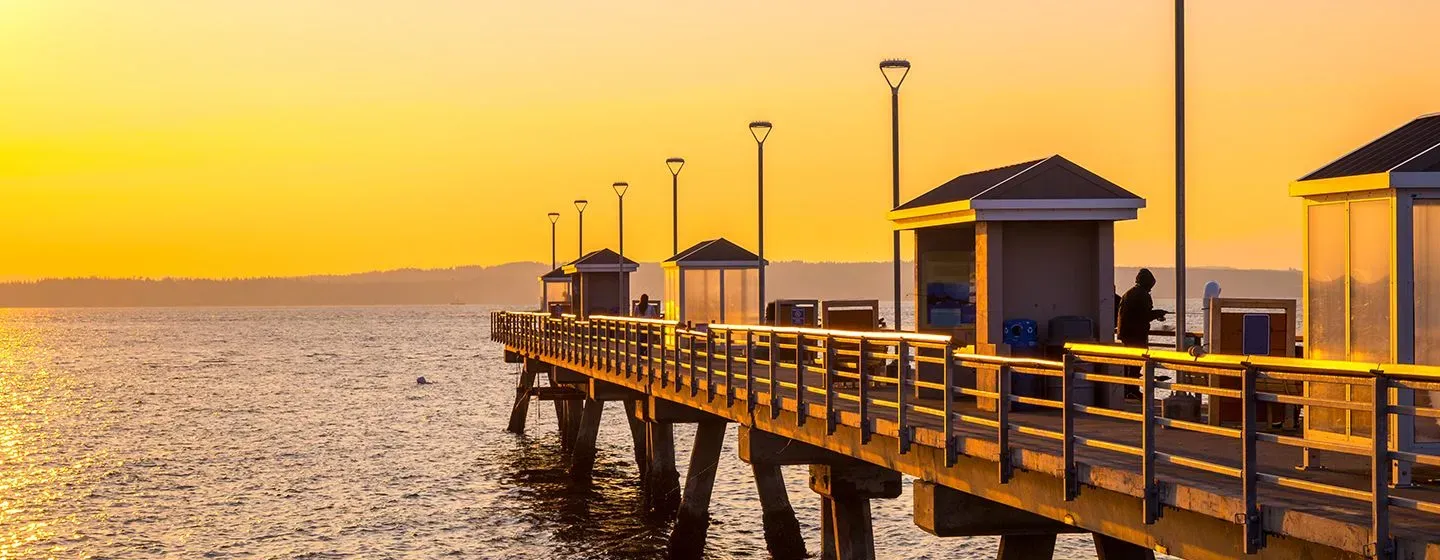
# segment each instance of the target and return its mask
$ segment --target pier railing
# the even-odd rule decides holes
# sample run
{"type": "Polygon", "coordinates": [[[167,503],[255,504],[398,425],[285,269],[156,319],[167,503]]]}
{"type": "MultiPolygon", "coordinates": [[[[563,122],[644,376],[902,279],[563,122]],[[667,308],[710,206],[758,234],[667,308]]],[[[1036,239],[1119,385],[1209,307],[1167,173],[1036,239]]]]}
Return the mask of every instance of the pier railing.
{"type": "Polygon", "coordinates": [[[841,424],[858,428],[863,443],[880,431],[895,437],[900,455],[909,452],[920,430],[940,435],[925,440],[944,447],[945,467],[953,466],[962,452],[961,439],[982,432],[999,445],[996,455],[981,458],[997,462],[997,483],[1007,483],[1013,474],[1014,436],[1054,441],[1060,451],[1066,501],[1075,499],[1081,491],[1078,448],[1137,460],[1142,485],[1143,521],[1148,525],[1160,517],[1162,494],[1155,475],[1162,464],[1232,479],[1241,507],[1227,518],[1245,527],[1244,551],[1251,553],[1264,546],[1261,510],[1261,484],[1369,505],[1372,545],[1365,553],[1384,556],[1390,548],[1392,508],[1440,516],[1440,504],[1394,495],[1390,477],[1394,461],[1440,467],[1440,455],[1395,449],[1391,429],[1440,419],[1440,410],[1399,396],[1401,388],[1419,392],[1440,391],[1440,368],[1248,356],[1207,355],[1084,344],[1067,345],[1061,361],[999,357],[962,352],[948,336],[883,331],[867,332],[719,324],[696,330],[665,320],[602,316],[586,319],[537,313],[493,312],[492,339],[513,348],[642,383],[645,391],[675,399],[723,400],[728,407],[740,400],[752,416],[762,402],[771,418],[778,418],[787,399],[793,403],[797,422],[822,421],[829,435],[841,424]],[[1368,459],[1370,484],[1360,488],[1323,483],[1284,472],[1265,472],[1258,463],[1257,443],[1326,451],[1368,459]],[[1265,431],[1256,418],[1260,403],[1295,404],[1308,416],[1321,408],[1368,419],[1372,436],[1361,443],[1340,443],[1265,431]],[[1157,389],[1197,394],[1239,403],[1242,411],[1239,426],[1220,426],[1168,418],[1159,413],[1157,389]],[[1156,428],[1197,432],[1236,441],[1235,459],[1227,461],[1159,449],[1156,428]],[[1269,382],[1329,383],[1369,389],[1367,400],[1336,400],[1268,391],[1269,382]],[[1078,389],[1095,383],[1139,388],[1139,406],[1102,406],[1078,389]],[[1121,442],[1077,429],[1076,419],[1083,415],[1134,424],[1136,435],[1121,442]],[[1238,388],[1184,383],[1188,375],[1169,383],[1155,380],[1156,368],[1237,380],[1238,388]],[[1059,422],[1024,422],[1011,413],[1014,406],[1059,410],[1059,422]],[[1058,397],[1050,398],[1015,390],[1016,382],[1058,384],[1058,397]],[[962,396],[990,406],[958,407],[962,396]],[[1120,368],[1132,368],[1139,376],[1126,376],[1120,368]]]}

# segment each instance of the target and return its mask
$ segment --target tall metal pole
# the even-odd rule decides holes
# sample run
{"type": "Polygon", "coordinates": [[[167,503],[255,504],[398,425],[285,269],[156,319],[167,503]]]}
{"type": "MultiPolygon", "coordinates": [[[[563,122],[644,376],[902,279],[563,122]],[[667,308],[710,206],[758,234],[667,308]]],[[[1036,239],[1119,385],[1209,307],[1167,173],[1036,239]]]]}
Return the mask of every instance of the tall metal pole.
{"type": "Polygon", "coordinates": [[[666,160],[667,167],[672,174],[672,255],[678,254],[678,174],[683,168],[686,162],[683,158],[675,157],[671,157],[666,160]]]}
{"type": "MultiPolygon", "coordinates": [[[[892,128],[892,210],[900,205],[899,104],[899,90],[910,68],[910,62],[899,59],[889,59],[881,62],[879,67],[891,90],[892,128]]],[[[902,300],[903,296],[901,281],[901,235],[899,230],[893,230],[892,235],[893,293],[894,315],[894,330],[902,331],[902,300]]]]}
{"type": "Polygon", "coordinates": [[[584,256],[583,243],[583,213],[588,205],[588,201],[583,199],[573,201],[578,213],[578,236],[577,259],[584,256]]]}
{"type": "Polygon", "coordinates": [[[766,269],[764,235],[764,196],[763,192],[764,178],[763,164],[764,160],[764,140],[758,142],[757,163],[758,173],[757,177],[758,253],[759,262],[758,275],[759,317],[762,324],[764,323],[764,316],[766,305],[766,269]]]}
{"type": "Polygon", "coordinates": [[[764,143],[772,129],[772,124],[767,121],[755,121],[750,123],[749,128],[757,143],[757,195],[758,249],[757,253],[758,261],[758,286],[757,290],[759,298],[759,320],[763,324],[765,320],[766,298],[766,262],[764,256],[764,166],[764,143]]]}
{"type": "Polygon", "coordinates": [[[619,212],[618,220],[619,240],[618,239],[619,253],[617,276],[617,291],[621,308],[619,315],[630,316],[629,293],[625,280],[624,261],[624,217],[623,208],[624,196],[628,188],[628,183],[622,182],[617,182],[612,185],[617,195],[619,212]]]}
{"type": "Polygon", "coordinates": [[[1176,194],[1175,219],[1175,300],[1176,350],[1186,351],[1186,264],[1185,185],[1186,174],[1185,167],[1185,29],[1185,0],[1175,0],[1175,120],[1175,183],[1176,194]]]}
{"type": "Polygon", "coordinates": [[[552,235],[551,252],[551,270],[553,270],[557,267],[556,244],[556,236],[557,230],[556,225],[560,216],[558,213],[547,214],[551,224],[552,235]]]}

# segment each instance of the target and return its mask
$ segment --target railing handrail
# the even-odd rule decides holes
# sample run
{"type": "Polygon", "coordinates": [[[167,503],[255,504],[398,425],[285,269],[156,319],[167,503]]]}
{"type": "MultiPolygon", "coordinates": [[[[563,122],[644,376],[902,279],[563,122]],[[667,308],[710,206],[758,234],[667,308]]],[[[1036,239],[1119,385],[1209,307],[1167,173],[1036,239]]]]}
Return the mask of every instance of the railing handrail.
{"type": "Polygon", "coordinates": [[[889,341],[923,342],[938,344],[950,344],[953,340],[951,336],[901,331],[858,331],[804,327],[760,325],[721,324],[710,324],[708,328],[714,330],[725,330],[735,332],[742,332],[746,331],[779,334],[792,334],[821,337],[825,336],[843,338],[865,338],[872,341],[884,340],[889,341]]]}

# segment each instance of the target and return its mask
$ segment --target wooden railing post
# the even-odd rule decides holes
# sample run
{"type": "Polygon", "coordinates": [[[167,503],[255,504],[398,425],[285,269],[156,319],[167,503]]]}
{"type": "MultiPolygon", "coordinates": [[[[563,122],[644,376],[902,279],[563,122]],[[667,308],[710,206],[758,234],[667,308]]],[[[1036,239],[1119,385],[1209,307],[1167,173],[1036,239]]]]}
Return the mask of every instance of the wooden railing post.
{"type": "Polygon", "coordinates": [[[1141,377],[1142,453],[1141,473],[1143,488],[1143,507],[1142,522],[1147,525],[1153,524],[1159,517],[1161,508],[1159,491],[1156,486],[1155,467],[1155,432],[1156,424],[1154,418],[1154,376],[1155,362],[1147,357],[1142,368],[1141,377]]]}
{"type": "Polygon", "coordinates": [[[826,334],[823,340],[824,348],[823,356],[825,397],[824,401],[826,428],[827,435],[833,435],[836,430],[838,423],[837,412],[835,407],[836,403],[835,376],[835,344],[833,336],[826,334]]]}
{"type": "Polygon", "coordinates": [[[796,388],[796,426],[803,426],[806,422],[808,414],[807,393],[805,382],[806,365],[805,334],[797,333],[795,339],[795,367],[794,365],[796,388]]]}
{"type": "Polygon", "coordinates": [[[1258,484],[1258,461],[1256,445],[1257,414],[1256,386],[1258,371],[1253,367],[1248,366],[1243,370],[1242,385],[1242,500],[1244,509],[1241,521],[1244,525],[1244,553],[1255,554],[1263,547],[1263,530],[1257,496],[1258,484]]]}
{"type": "Polygon", "coordinates": [[[1371,463],[1372,521],[1373,553],[1371,557],[1380,560],[1390,560],[1393,556],[1393,549],[1389,534],[1389,477],[1391,470],[1391,462],[1389,454],[1388,380],[1381,371],[1373,371],[1372,397],[1372,446],[1371,463]]]}
{"type": "Polygon", "coordinates": [[[733,354],[731,346],[734,339],[732,330],[727,329],[725,333],[724,346],[725,358],[723,362],[725,370],[725,401],[727,409],[733,405],[735,393],[734,389],[735,385],[735,380],[733,372],[733,354]]]}
{"type": "Polygon", "coordinates": [[[754,331],[747,329],[745,332],[745,349],[746,357],[745,366],[747,412],[752,415],[756,404],[754,376],[754,346],[755,342],[754,331]]]}
{"type": "Polygon", "coordinates": [[[958,459],[958,439],[955,434],[954,423],[956,413],[954,407],[955,377],[955,349],[953,343],[947,343],[944,349],[942,381],[944,386],[942,397],[943,417],[942,421],[943,441],[945,448],[945,456],[944,463],[946,467],[954,466],[958,459]]]}
{"type": "Polygon", "coordinates": [[[897,422],[898,450],[901,455],[906,454],[910,449],[911,440],[907,406],[905,381],[908,368],[908,355],[909,345],[906,340],[902,339],[897,342],[897,422]]]}
{"type": "Polygon", "coordinates": [[[1073,398],[1075,366],[1076,359],[1073,353],[1067,350],[1064,354],[1062,360],[1063,365],[1062,372],[1062,458],[1065,501],[1073,501],[1078,495],[1079,487],[1075,453],[1074,426],[1075,414],[1073,398]]]}
{"type": "Polygon", "coordinates": [[[869,400],[868,391],[870,383],[866,361],[866,356],[868,341],[862,336],[859,340],[859,346],[857,362],[858,376],[857,392],[858,398],[858,411],[861,441],[862,445],[869,443],[872,433],[872,427],[869,416],[869,400]]]}
{"type": "Polygon", "coordinates": [[[768,359],[769,365],[768,372],[769,382],[768,386],[769,404],[769,413],[771,419],[777,419],[780,413],[781,403],[781,398],[777,386],[777,353],[778,345],[776,339],[776,333],[772,330],[768,336],[768,359]]]}
{"type": "Polygon", "coordinates": [[[1009,482],[1013,472],[1011,462],[1010,439],[1009,435],[1010,429],[1009,416],[1011,387],[1012,383],[1010,366],[1001,364],[997,369],[997,415],[998,477],[1000,483],[1005,484],[1009,482]]]}
{"type": "Polygon", "coordinates": [[[713,371],[715,364],[714,354],[715,352],[714,337],[716,329],[712,328],[708,328],[705,335],[706,341],[706,357],[705,367],[707,387],[706,388],[706,403],[714,402],[715,394],[715,377],[713,371]]]}

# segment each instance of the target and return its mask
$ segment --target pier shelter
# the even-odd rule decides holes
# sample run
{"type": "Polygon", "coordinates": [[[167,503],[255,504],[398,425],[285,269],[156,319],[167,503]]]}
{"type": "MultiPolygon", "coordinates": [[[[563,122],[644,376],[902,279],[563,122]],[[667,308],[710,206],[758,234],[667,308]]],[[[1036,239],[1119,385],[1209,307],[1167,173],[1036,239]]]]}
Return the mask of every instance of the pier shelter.
{"type": "Polygon", "coordinates": [[[564,272],[563,266],[538,277],[541,284],[541,309],[553,315],[558,315],[571,312],[572,303],[572,278],[564,272]]]}
{"type": "Polygon", "coordinates": [[[1113,341],[1114,277],[1113,226],[1115,221],[1135,219],[1144,199],[1058,155],[959,176],[895,208],[888,214],[896,230],[911,230],[915,233],[916,301],[918,331],[948,335],[980,354],[1040,357],[1066,342],[1113,341]],[[1006,326],[1024,325],[1022,342],[1006,343],[1006,326]]]}
{"type": "Polygon", "coordinates": [[[572,312],[581,318],[596,314],[619,315],[627,309],[630,291],[629,281],[631,273],[638,269],[638,263],[621,257],[618,253],[609,249],[600,249],[589,253],[563,266],[560,271],[571,279],[572,312]]]}
{"type": "Polygon", "coordinates": [[[665,283],[663,306],[664,317],[681,323],[700,324],[722,323],[760,325],[758,281],[760,262],[758,255],[724,238],[718,238],[700,242],[662,262],[665,283]]]}
{"type": "MultiPolygon", "coordinates": [[[[1304,332],[1307,358],[1379,363],[1410,363],[1440,365],[1440,113],[1418,117],[1290,184],[1289,194],[1304,201],[1304,332]]],[[[1317,407],[1305,419],[1306,438],[1366,443],[1374,432],[1367,415],[1350,411],[1317,407]]],[[[1389,429],[1394,448],[1440,450],[1440,428],[1434,419],[1404,419],[1389,429]]],[[[1370,402],[1372,389],[1363,385],[1308,383],[1307,395],[1321,398],[1370,402]]],[[[1440,399],[1440,391],[1418,391],[1394,388],[1396,404],[1429,406],[1440,399]]],[[[1403,466],[1396,477],[1409,478],[1403,466]]]]}

